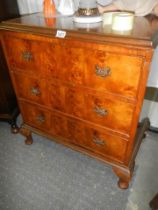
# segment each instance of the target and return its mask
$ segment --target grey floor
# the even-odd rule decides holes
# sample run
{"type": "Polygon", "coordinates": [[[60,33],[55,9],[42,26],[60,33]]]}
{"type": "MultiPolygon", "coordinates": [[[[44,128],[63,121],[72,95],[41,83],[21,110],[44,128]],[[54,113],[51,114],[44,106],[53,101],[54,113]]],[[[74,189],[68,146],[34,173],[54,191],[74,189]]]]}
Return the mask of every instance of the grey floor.
{"type": "Polygon", "coordinates": [[[158,134],[148,133],[147,137],[142,144],[136,160],[136,165],[134,175],[132,181],[128,190],[120,190],[117,186],[117,178],[112,172],[110,167],[101,162],[79,153],[34,134],[34,144],[30,146],[24,145],[24,137],[19,134],[10,134],[10,126],[6,123],[0,122],[0,210],[150,210],[148,204],[151,199],[158,191],[158,157],[157,153],[158,149],[158,134]]]}

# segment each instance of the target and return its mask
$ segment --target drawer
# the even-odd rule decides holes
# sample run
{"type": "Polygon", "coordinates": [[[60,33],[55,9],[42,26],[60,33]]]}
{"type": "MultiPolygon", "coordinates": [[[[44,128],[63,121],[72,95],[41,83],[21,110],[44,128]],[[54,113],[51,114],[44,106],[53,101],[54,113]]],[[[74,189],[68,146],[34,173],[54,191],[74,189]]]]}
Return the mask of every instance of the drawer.
{"type": "Polygon", "coordinates": [[[113,93],[115,94],[134,99],[137,97],[137,92],[142,71],[144,61],[143,57],[131,55],[120,54],[116,54],[101,50],[95,50],[97,49],[90,50],[85,47],[81,46],[71,46],[67,44],[63,41],[63,44],[54,40],[50,41],[38,41],[23,39],[7,36],[4,39],[9,62],[13,70],[17,69],[29,74],[35,75],[36,73],[39,77],[48,78],[55,78],[63,82],[70,84],[76,84],[97,90],[98,91],[113,93]],[[12,48],[13,45],[17,47],[12,48]]]}
{"type": "Polygon", "coordinates": [[[102,51],[96,50],[92,51],[87,51],[85,52],[86,58],[86,73],[85,71],[86,76],[85,77],[86,85],[92,88],[99,90],[110,92],[132,98],[136,98],[137,91],[138,87],[144,60],[140,57],[126,55],[120,54],[114,54],[102,51]]]}
{"type": "Polygon", "coordinates": [[[43,105],[48,103],[48,86],[47,82],[43,79],[36,79],[32,77],[26,76],[26,75],[21,73],[17,73],[15,72],[13,77],[15,82],[16,89],[17,91],[18,97],[32,101],[43,105]]]}
{"type": "MultiPolygon", "coordinates": [[[[78,84],[86,86],[100,91],[104,91],[113,93],[127,97],[132,98],[136,98],[139,82],[142,72],[144,62],[144,58],[139,56],[122,54],[121,53],[117,54],[105,51],[106,50],[96,50],[96,49],[91,50],[78,44],[74,45],[70,45],[64,43],[61,49],[60,60],[60,71],[59,78],[64,81],[68,82],[71,84],[78,84]]],[[[95,43],[95,49],[98,46],[95,43]]],[[[104,48],[104,44],[100,47],[104,48]]]]}
{"type": "Polygon", "coordinates": [[[58,82],[58,83],[54,81],[47,79],[40,78],[36,78],[32,76],[19,72],[13,72],[13,79],[14,79],[17,92],[19,98],[29,100],[30,102],[34,102],[39,104],[44,105],[52,109],[55,109],[60,111],[64,111],[65,103],[65,93],[66,95],[65,87],[58,82]]]}
{"type": "Polygon", "coordinates": [[[67,123],[68,126],[69,138],[71,138],[73,143],[80,146],[85,148],[95,153],[100,155],[110,157],[108,158],[114,159],[120,162],[123,162],[126,150],[127,144],[128,143],[126,140],[116,136],[110,134],[105,131],[107,130],[92,127],[88,124],[83,124],[78,121],[70,120],[69,119],[67,123]]]}
{"type": "Polygon", "coordinates": [[[49,111],[43,110],[44,109],[38,107],[37,105],[33,105],[22,101],[21,100],[19,104],[21,111],[21,113],[23,117],[24,123],[38,129],[48,132],[50,130],[51,124],[51,113],[49,111]]]}
{"type": "Polygon", "coordinates": [[[122,139],[117,136],[111,135],[105,131],[103,130],[96,129],[91,127],[86,127],[86,137],[85,146],[96,153],[98,153],[104,156],[107,156],[111,158],[119,161],[122,162],[124,161],[125,154],[128,142],[124,139],[122,139]]]}
{"type": "Polygon", "coordinates": [[[96,127],[95,128],[91,126],[87,123],[83,123],[77,120],[63,116],[55,112],[51,112],[42,109],[34,105],[21,101],[20,106],[23,118],[25,123],[33,127],[44,131],[48,134],[58,137],[64,138],[64,141],[67,141],[103,156],[107,156],[112,159],[122,162],[123,161],[127,145],[127,140],[117,136],[109,134],[105,129],[101,129],[96,127]]]}
{"type": "Polygon", "coordinates": [[[7,36],[5,38],[4,36],[4,41],[9,62],[11,68],[15,70],[17,69],[23,71],[23,72],[39,76],[40,75],[47,77],[51,75],[55,78],[57,74],[58,62],[58,52],[60,52],[59,46],[55,45],[57,44],[41,41],[35,41],[31,40],[23,39],[7,36]]]}
{"type": "Polygon", "coordinates": [[[76,48],[71,45],[65,44],[65,42],[61,49],[59,66],[60,72],[60,74],[58,75],[61,80],[67,82],[71,84],[73,84],[73,83],[82,85],[85,84],[85,65],[86,67],[85,58],[85,53],[84,49],[77,47],[79,48],[76,48]]]}
{"type": "Polygon", "coordinates": [[[63,112],[75,117],[89,121],[94,123],[114,130],[120,132],[127,134],[129,133],[131,127],[135,106],[125,101],[120,97],[115,97],[111,95],[99,94],[93,94],[86,89],[75,88],[68,86],[61,85],[56,83],[52,83],[50,87],[49,93],[50,105],[49,103],[50,108],[56,109],[63,112]]]}
{"type": "Polygon", "coordinates": [[[25,123],[28,125],[46,132],[48,134],[52,134],[50,135],[62,137],[69,141],[69,134],[67,126],[67,118],[58,114],[57,113],[48,111],[42,108],[40,108],[36,105],[31,104],[26,102],[20,101],[20,106],[22,115],[25,123]]]}
{"type": "Polygon", "coordinates": [[[93,94],[89,92],[85,89],[75,88],[68,86],[63,85],[58,82],[46,80],[45,79],[37,80],[32,77],[27,77],[23,74],[18,73],[14,73],[16,88],[18,95],[20,98],[29,100],[31,102],[35,102],[39,104],[44,105],[53,110],[57,110],[75,117],[89,121],[101,126],[112,129],[118,132],[121,132],[125,134],[129,133],[131,126],[135,107],[134,105],[121,100],[119,97],[115,98],[111,95],[99,94],[93,94]]]}
{"type": "Polygon", "coordinates": [[[114,130],[120,132],[127,134],[129,134],[131,127],[135,106],[132,104],[125,102],[118,98],[114,98],[114,97],[110,95],[106,97],[103,95],[96,95],[88,94],[86,98],[85,97],[86,105],[86,119],[97,124],[114,130]]]}

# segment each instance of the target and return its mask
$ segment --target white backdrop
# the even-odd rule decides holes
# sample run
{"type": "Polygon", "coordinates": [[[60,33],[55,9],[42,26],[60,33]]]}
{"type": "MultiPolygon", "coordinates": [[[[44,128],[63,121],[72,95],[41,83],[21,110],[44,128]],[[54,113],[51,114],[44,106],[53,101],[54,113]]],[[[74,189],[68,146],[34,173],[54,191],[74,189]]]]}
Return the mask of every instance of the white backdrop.
{"type": "Polygon", "coordinates": [[[19,8],[20,14],[24,14],[37,12],[42,11],[42,8],[43,0],[17,0],[19,8]]]}
{"type": "MultiPolygon", "coordinates": [[[[42,11],[43,0],[17,0],[18,2],[20,13],[20,14],[24,14],[38,12],[42,11]]],[[[97,1],[101,4],[104,4],[105,5],[110,3],[112,1],[110,0],[99,0],[97,1]]],[[[75,7],[77,8],[79,3],[79,0],[74,0],[75,7]]],[[[57,6],[58,6],[58,2],[61,0],[54,0],[54,1],[56,5],[57,6]]]]}
{"type": "Polygon", "coordinates": [[[152,61],[151,65],[151,69],[148,81],[148,85],[146,86],[157,87],[158,89],[158,46],[155,50],[152,61]]]}

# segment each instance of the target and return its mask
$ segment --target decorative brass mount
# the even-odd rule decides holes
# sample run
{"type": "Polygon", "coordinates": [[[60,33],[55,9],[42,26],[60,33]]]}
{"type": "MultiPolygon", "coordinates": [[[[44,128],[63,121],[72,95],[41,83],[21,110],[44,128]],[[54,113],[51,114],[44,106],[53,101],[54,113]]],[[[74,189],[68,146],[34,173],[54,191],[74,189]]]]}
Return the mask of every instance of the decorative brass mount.
{"type": "Polygon", "coordinates": [[[78,10],[78,14],[81,16],[85,16],[98,15],[99,13],[98,8],[79,8],[78,10]]]}

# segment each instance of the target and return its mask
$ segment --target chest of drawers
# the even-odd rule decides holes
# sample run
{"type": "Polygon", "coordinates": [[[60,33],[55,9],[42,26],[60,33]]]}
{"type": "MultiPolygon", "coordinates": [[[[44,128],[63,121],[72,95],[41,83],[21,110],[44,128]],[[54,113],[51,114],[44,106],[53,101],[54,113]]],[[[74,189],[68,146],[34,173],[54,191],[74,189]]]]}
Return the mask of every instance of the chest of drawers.
{"type": "MultiPolygon", "coordinates": [[[[147,119],[138,125],[139,118],[147,81],[149,69],[153,51],[151,36],[146,28],[140,35],[137,30],[140,25],[136,25],[135,31],[132,36],[127,36],[112,34],[106,34],[105,29],[100,25],[94,30],[88,32],[83,29],[79,30],[75,25],[71,28],[64,26],[60,26],[60,29],[66,31],[66,38],[61,38],[56,36],[59,27],[59,23],[54,21],[51,27],[46,26],[48,21],[40,23],[35,19],[39,18],[36,14],[5,22],[1,24],[2,41],[16,95],[23,119],[23,123],[20,130],[26,137],[26,144],[32,144],[33,140],[31,134],[33,132],[43,135],[58,142],[110,164],[113,168],[113,170],[119,178],[119,186],[122,188],[127,188],[133,172],[135,157],[141,141],[149,124],[147,119]]],[[[142,17],[142,24],[144,20],[142,17]]]]}

